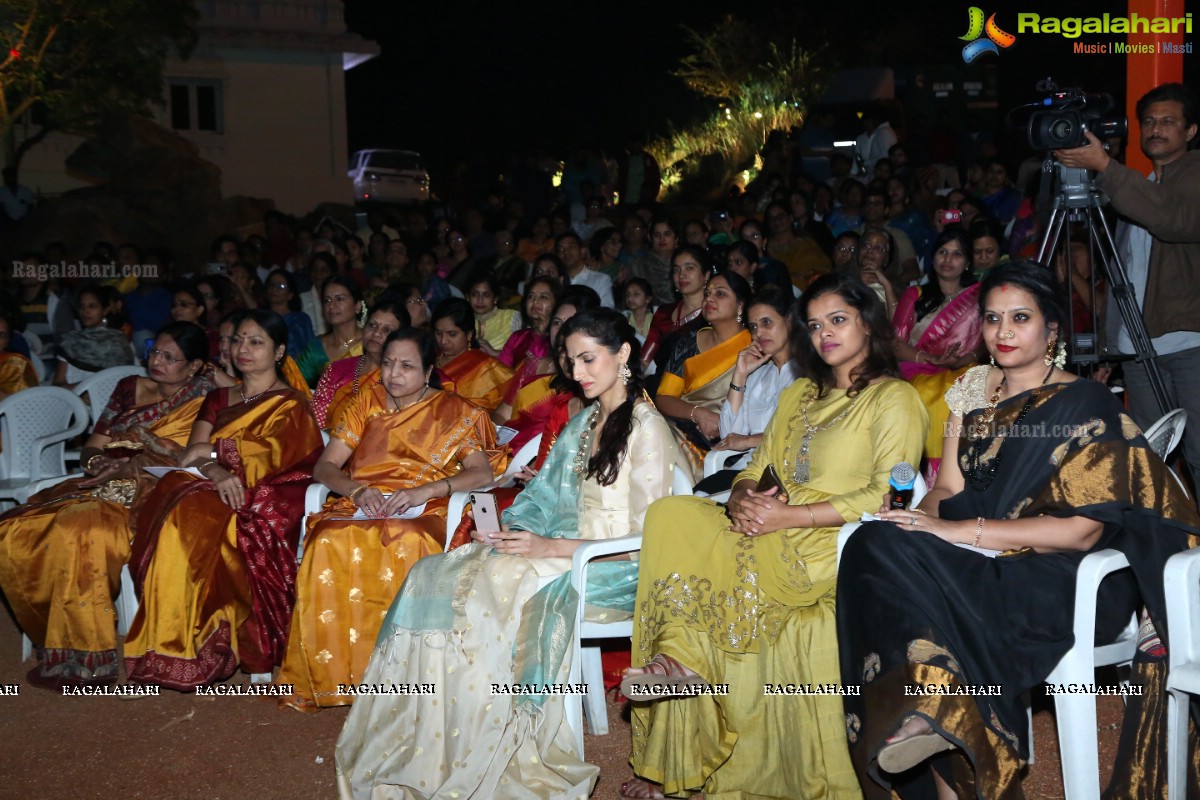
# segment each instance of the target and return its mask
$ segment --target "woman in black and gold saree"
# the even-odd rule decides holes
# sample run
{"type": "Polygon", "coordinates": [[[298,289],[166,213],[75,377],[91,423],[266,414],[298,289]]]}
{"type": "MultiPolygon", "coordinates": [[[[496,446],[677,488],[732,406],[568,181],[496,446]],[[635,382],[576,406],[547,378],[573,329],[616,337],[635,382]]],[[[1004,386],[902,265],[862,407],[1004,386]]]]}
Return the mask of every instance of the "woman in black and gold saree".
{"type": "Polygon", "coordinates": [[[838,633],[843,684],[862,684],[861,696],[845,698],[847,733],[856,769],[866,795],[887,796],[887,787],[903,798],[1021,798],[1020,771],[1028,757],[1027,724],[1021,694],[1041,683],[1071,646],[1076,571],[1086,553],[1112,547],[1125,553],[1133,569],[1105,580],[1098,599],[1097,637],[1111,642],[1140,605],[1146,609],[1132,683],[1144,685],[1144,697],[1130,699],[1110,796],[1122,798],[1163,796],[1165,741],[1160,732],[1165,718],[1165,624],[1162,571],[1168,556],[1197,544],[1200,521],[1190,501],[1105,386],[1064,372],[1057,334],[1065,317],[1046,269],[1024,262],[994,269],[981,290],[984,340],[998,365],[971,369],[945,395],[958,436],[948,435],[939,480],[917,512],[881,511],[886,522],[865,524],[847,543],[838,572],[838,633]],[[995,696],[952,694],[967,687],[999,687],[995,696]],[[932,685],[947,693],[916,695],[909,687],[932,685]]]}

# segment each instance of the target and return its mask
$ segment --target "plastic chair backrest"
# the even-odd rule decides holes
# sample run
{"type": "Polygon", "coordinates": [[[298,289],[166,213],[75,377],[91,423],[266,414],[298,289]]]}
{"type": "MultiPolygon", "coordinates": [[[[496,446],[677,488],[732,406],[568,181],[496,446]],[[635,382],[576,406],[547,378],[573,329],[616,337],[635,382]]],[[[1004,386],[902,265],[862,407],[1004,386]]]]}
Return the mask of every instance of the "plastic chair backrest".
{"type": "Polygon", "coordinates": [[[0,478],[11,480],[22,478],[30,481],[66,473],[64,458],[64,442],[87,429],[89,411],[80,398],[68,390],[53,386],[30,388],[16,393],[0,401],[0,440],[4,449],[0,452],[0,478]]]}
{"type": "Polygon", "coordinates": [[[1151,426],[1144,434],[1151,448],[1165,461],[1181,440],[1187,423],[1187,413],[1184,409],[1178,408],[1169,412],[1151,426]]]}
{"type": "Polygon", "coordinates": [[[107,405],[116,386],[121,380],[130,375],[142,376],[146,375],[145,369],[139,366],[131,365],[124,365],[103,369],[90,375],[75,386],[73,392],[82,399],[87,394],[87,402],[93,422],[97,420],[107,405]]]}

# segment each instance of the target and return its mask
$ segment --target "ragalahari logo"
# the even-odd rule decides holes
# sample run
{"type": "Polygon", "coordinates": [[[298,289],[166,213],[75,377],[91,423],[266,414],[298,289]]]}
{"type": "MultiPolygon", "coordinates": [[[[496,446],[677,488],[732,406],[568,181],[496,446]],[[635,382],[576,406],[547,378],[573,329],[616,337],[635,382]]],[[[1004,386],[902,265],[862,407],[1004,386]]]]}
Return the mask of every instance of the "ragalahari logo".
{"type": "Polygon", "coordinates": [[[982,8],[971,6],[968,11],[969,25],[967,33],[959,38],[970,43],[963,48],[962,55],[965,63],[970,63],[985,53],[999,54],[999,48],[1007,49],[1015,43],[1016,37],[1002,30],[996,23],[994,13],[984,23],[985,16],[982,8]],[[985,32],[987,38],[980,38],[985,32]]]}

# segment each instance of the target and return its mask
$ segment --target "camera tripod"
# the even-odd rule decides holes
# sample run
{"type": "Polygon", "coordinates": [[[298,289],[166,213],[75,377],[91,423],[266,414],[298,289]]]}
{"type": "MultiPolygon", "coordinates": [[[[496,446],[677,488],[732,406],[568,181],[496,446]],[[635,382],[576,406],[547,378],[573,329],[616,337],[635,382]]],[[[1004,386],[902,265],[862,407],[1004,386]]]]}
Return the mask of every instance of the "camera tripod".
{"type": "MultiPolygon", "coordinates": [[[[1086,224],[1088,232],[1089,254],[1093,265],[1099,260],[1126,330],[1130,337],[1134,350],[1133,360],[1146,366],[1150,384],[1156,400],[1160,417],[1170,411],[1170,403],[1157,365],[1153,343],[1145,327],[1140,307],[1117,249],[1113,235],[1101,211],[1102,194],[1094,188],[1089,170],[1056,164],[1048,155],[1044,168],[1046,174],[1057,166],[1059,188],[1036,260],[1047,268],[1053,268],[1053,258],[1065,233],[1065,245],[1062,249],[1067,268],[1068,310],[1067,327],[1074,331],[1074,309],[1071,300],[1075,290],[1071,280],[1070,230],[1066,226],[1068,221],[1086,224]]],[[[1100,351],[1097,345],[1098,324],[1096,289],[1094,279],[1091,284],[1091,301],[1092,333],[1072,336],[1071,363],[1095,365],[1100,362],[1100,351]]]]}

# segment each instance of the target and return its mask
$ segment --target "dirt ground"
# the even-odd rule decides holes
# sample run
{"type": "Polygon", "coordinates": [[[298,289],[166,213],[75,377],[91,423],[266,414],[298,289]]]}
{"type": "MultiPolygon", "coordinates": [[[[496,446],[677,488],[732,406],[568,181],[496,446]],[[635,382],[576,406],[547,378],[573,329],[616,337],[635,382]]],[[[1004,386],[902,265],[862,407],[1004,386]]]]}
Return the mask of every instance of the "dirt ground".
{"type": "MultiPolygon", "coordinates": [[[[157,698],[65,697],[23,683],[31,663],[20,664],[20,635],[6,609],[0,608],[0,753],[0,800],[139,800],[143,798],[194,800],[325,800],[336,797],[333,763],[334,745],[348,712],[338,708],[310,715],[279,709],[271,699],[246,697],[201,697],[164,690],[157,698]]],[[[619,784],[632,776],[628,766],[630,732],[619,705],[609,702],[610,733],[602,737],[586,736],[586,758],[602,768],[594,800],[616,800],[619,784]]],[[[1024,782],[1026,797],[1047,800],[1063,797],[1053,717],[1042,699],[1035,717],[1036,763],[1030,767],[1024,782]]],[[[1100,759],[1103,785],[1111,771],[1122,707],[1119,698],[1100,698],[1100,759]]],[[[237,676],[232,683],[248,683],[246,676],[237,676]]]]}

